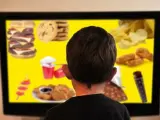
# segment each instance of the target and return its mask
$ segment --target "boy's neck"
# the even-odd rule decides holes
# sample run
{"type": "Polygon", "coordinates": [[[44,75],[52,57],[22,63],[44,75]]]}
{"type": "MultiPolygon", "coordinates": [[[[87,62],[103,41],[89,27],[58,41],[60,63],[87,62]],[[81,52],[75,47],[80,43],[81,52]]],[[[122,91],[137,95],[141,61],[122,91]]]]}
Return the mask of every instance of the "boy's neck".
{"type": "Polygon", "coordinates": [[[92,91],[86,91],[84,92],[83,90],[83,92],[79,90],[76,90],[76,96],[80,96],[89,95],[99,94],[103,94],[105,92],[101,91],[94,92],[92,91]]]}
{"type": "Polygon", "coordinates": [[[98,84],[92,85],[90,89],[87,87],[87,85],[77,82],[74,82],[73,85],[76,92],[76,96],[93,95],[91,94],[103,94],[104,93],[104,89],[105,85],[104,83],[102,84],[98,84]]]}

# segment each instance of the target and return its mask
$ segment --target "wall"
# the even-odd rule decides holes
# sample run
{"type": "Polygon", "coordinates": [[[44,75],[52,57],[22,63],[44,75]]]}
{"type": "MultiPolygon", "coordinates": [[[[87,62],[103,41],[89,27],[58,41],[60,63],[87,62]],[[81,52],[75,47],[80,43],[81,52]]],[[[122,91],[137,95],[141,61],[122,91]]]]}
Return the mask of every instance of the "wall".
{"type": "Polygon", "coordinates": [[[160,9],[159,4],[160,1],[158,0],[131,0],[133,1],[127,0],[0,0],[0,10],[3,11],[117,11],[132,10],[136,11],[141,10],[158,10],[160,9]]]}
{"type": "MultiPolygon", "coordinates": [[[[134,11],[149,10],[153,11],[156,10],[160,10],[159,3],[160,5],[160,1],[158,0],[131,0],[133,1],[125,0],[55,0],[57,1],[53,0],[0,0],[0,11],[127,11],[129,10],[134,11]]],[[[1,88],[0,89],[0,120],[36,120],[37,118],[16,117],[10,116],[6,116],[2,115],[2,107],[1,88]]],[[[145,117],[141,118],[141,117],[137,118],[133,118],[131,119],[138,120],[160,120],[160,117],[156,116],[154,117],[145,117]]],[[[0,87],[1,87],[1,83],[0,82],[0,87]]]]}

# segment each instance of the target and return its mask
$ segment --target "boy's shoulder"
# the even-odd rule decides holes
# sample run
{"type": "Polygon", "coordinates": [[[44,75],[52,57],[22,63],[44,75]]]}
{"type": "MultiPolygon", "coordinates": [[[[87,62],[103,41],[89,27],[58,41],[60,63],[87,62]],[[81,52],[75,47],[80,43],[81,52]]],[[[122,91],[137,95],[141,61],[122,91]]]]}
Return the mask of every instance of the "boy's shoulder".
{"type": "MultiPolygon", "coordinates": [[[[56,120],[64,117],[69,117],[69,115],[73,115],[73,112],[76,116],[77,115],[80,113],[77,111],[80,111],[82,115],[88,113],[88,111],[96,116],[106,116],[111,117],[111,115],[117,116],[117,118],[122,118],[126,117],[128,118],[129,116],[127,108],[122,104],[107,97],[99,95],[98,94],[98,98],[96,94],[96,96],[82,97],[77,97],[66,102],[51,108],[51,109],[48,110],[47,115],[48,118],[54,118],[56,120]],[[99,112],[100,111],[102,112],[99,112]]],[[[45,120],[49,120],[51,119],[47,119],[45,120]]],[[[122,119],[118,119],[116,120],[120,120],[122,119]]],[[[127,120],[129,119],[125,119],[123,120],[127,120]]]]}
{"type": "Polygon", "coordinates": [[[82,102],[80,102],[81,100],[81,98],[73,99],[75,100],[70,100],[56,106],[51,108],[51,109],[48,110],[48,113],[56,113],[60,111],[63,112],[61,111],[66,111],[66,109],[70,109],[70,111],[73,107],[75,110],[75,105],[77,109],[77,107],[80,107],[82,108],[83,105],[84,108],[88,108],[88,103],[90,104],[89,106],[94,108],[101,109],[101,108],[106,109],[106,111],[110,110],[121,111],[126,111],[127,109],[124,104],[122,104],[107,97],[102,98],[104,99],[94,99],[94,100],[89,102],[89,101],[88,99],[85,100],[88,100],[88,102],[85,102],[82,100],[82,102]],[[93,101],[96,100],[96,102],[93,101]],[[90,106],[91,105],[93,106],[90,106]]]}
{"type": "Polygon", "coordinates": [[[127,109],[125,105],[120,103],[120,102],[115,101],[107,97],[106,98],[107,99],[104,101],[102,106],[105,108],[103,109],[112,110],[116,112],[117,111],[123,112],[127,110],[127,109]]]}
{"type": "Polygon", "coordinates": [[[62,110],[64,109],[61,109],[61,107],[63,103],[59,105],[57,105],[53,107],[48,110],[47,111],[45,117],[45,119],[43,120],[51,120],[53,118],[56,120],[58,120],[55,118],[59,117],[57,115],[61,113],[62,112],[64,112],[62,110]],[[60,113],[60,111],[61,111],[61,112],[60,113]]]}

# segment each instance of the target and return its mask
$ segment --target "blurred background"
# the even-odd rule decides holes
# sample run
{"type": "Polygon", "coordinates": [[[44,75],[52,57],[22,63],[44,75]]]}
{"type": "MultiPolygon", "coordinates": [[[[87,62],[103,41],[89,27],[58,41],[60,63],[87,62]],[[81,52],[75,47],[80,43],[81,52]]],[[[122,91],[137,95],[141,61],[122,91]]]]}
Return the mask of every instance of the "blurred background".
{"type": "MultiPolygon", "coordinates": [[[[0,0],[0,12],[8,11],[12,12],[13,11],[20,11],[18,12],[27,11],[46,12],[46,11],[50,12],[65,11],[160,11],[160,5],[159,7],[160,1],[158,0],[113,0],[0,0]]],[[[22,117],[24,116],[19,117],[15,116],[4,116],[2,112],[2,101],[1,84],[1,80],[0,81],[0,120],[37,120],[40,118],[22,117]]],[[[133,117],[132,120],[160,120],[160,116],[151,116],[149,117],[133,117]]],[[[1,78],[1,76],[0,74],[0,80],[1,78]]]]}

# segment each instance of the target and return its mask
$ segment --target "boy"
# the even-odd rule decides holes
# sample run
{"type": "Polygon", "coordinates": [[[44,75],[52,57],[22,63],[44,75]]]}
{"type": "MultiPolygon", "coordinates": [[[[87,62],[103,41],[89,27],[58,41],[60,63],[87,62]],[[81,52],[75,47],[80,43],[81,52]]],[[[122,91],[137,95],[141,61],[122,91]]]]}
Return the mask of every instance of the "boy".
{"type": "Polygon", "coordinates": [[[92,26],[82,28],[82,29],[75,33],[70,40],[67,45],[67,59],[68,65],[63,66],[63,69],[68,79],[70,79],[74,88],[76,92],[76,96],[70,99],[64,103],[49,110],[45,119],[46,120],[130,120],[128,112],[125,106],[103,95],[104,88],[106,84],[106,82],[111,80],[116,73],[116,68],[114,68],[114,64],[116,60],[116,55],[117,53],[114,38],[107,32],[103,28],[92,26]]]}

